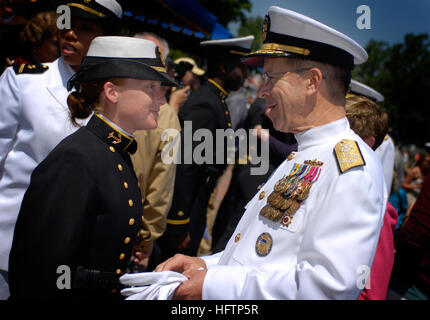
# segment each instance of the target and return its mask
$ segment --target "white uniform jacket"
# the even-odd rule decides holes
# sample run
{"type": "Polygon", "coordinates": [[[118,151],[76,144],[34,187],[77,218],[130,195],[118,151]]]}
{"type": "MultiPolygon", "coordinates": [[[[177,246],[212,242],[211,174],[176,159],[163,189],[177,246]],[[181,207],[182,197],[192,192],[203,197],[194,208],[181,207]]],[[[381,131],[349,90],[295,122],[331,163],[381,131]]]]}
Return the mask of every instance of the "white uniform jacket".
{"type": "Polygon", "coordinates": [[[391,138],[388,134],[382,143],[375,151],[379,158],[382,163],[384,171],[385,178],[388,194],[390,194],[391,190],[394,169],[395,147],[391,138]]]}
{"type": "Polygon", "coordinates": [[[0,78],[0,269],[7,271],[9,255],[12,241],[14,228],[24,194],[29,184],[32,171],[63,138],[74,132],[77,128],[71,124],[67,102],[67,82],[74,73],[73,69],[60,58],[51,63],[46,63],[49,69],[43,73],[33,74],[18,74],[10,67],[6,69],[0,78]]]}
{"type": "Polygon", "coordinates": [[[203,257],[208,267],[203,286],[203,299],[357,299],[363,287],[375,254],[386,205],[387,196],[381,164],[375,153],[350,129],[348,121],[344,118],[340,120],[296,134],[298,149],[293,159],[284,161],[249,203],[243,216],[236,228],[224,251],[213,256],[203,257]],[[269,195],[273,192],[275,184],[290,173],[295,164],[302,164],[307,160],[315,160],[323,162],[319,177],[313,184],[308,197],[303,201],[293,217],[291,224],[285,226],[260,215],[260,210],[267,204],[269,195]],[[355,167],[341,173],[334,150],[335,145],[343,139],[356,140],[366,165],[355,167]],[[267,235],[261,240],[262,233],[267,235]]]}

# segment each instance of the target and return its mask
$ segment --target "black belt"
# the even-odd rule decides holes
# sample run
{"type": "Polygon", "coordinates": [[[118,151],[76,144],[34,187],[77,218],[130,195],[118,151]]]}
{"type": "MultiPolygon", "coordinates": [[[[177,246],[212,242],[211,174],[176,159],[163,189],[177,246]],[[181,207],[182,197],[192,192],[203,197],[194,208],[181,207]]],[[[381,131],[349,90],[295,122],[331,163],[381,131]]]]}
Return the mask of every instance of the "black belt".
{"type": "Polygon", "coordinates": [[[119,278],[124,274],[119,274],[108,272],[104,272],[96,270],[89,270],[82,267],[78,267],[76,271],[75,282],[75,288],[94,289],[119,290],[125,287],[120,283],[119,278]]]}

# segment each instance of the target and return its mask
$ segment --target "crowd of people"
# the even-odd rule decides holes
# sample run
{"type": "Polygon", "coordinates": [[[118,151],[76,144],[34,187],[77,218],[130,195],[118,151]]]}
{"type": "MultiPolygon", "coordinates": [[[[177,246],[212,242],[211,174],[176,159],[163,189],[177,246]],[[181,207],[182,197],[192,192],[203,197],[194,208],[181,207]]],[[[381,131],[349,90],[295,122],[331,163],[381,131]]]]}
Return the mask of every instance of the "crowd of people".
{"type": "Polygon", "coordinates": [[[366,51],[351,38],[311,18],[283,8],[270,7],[263,26],[263,44],[259,50],[251,52],[253,36],[201,41],[201,59],[188,56],[170,58],[169,40],[148,31],[125,35],[121,23],[123,8],[115,0],[75,1],[68,3],[72,16],[70,29],[57,29],[57,13],[43,10],[24,22],[18,17],[22,2],[0,10],[2,24],[19,25],[19,53],[4,52],[0,85],[0,299],[25,299],[29,290],[38,288],[39,298],[118,299],[126,295],[142,299],[358,299],[366,300],[405,299],[429,300],[430,291],[429,213],[430,147],[409,150],[389,125],[389,116],[378,104],[384,99],[377,91],[351,78],[351,70],[368,59],[366,51]],[[68,266],[71,281],[59,284],[58,266],[68,266]],[[186,279],[161,276],[174,271],[186,279]],[[216,139],[220,129],[225,133],[220,144],[216,139]],[[213,144],[203,146],[204,139],[213,139],[213,144]],[[265,161],[265,172],[255,174],[265,161]],[[152,284],[141,278],[151,274],[152,284]],[[171,155],[178,161],[165,161],[171,155]],[[244,140],[246,153],[240,148],[244,140]]]}

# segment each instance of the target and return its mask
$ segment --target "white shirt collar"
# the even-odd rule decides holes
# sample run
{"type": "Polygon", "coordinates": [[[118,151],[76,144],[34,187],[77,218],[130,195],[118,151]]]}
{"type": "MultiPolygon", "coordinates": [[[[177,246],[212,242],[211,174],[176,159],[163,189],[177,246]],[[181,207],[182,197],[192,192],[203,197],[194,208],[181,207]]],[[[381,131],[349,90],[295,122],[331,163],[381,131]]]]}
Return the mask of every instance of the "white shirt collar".
{"type": "Polygon", "coordinates": [[[301,151],[307,148],[334,140],[338,140],[340,135],[350,130],[350,126],[348,121],[346,117],[329,123],[324,125],[309,129],[294,135],[298,143],[298,151],[301,151]]]}
{"type": "Polygon", "coordinates": [[[70,65],[65,62],[62,57],[59,57],[53,64],[57,63],[59,73],[63,83],[63,85],[66,89],[67,87],[67,83],[70,78],[75,74],[75,72],[70,65]]]}

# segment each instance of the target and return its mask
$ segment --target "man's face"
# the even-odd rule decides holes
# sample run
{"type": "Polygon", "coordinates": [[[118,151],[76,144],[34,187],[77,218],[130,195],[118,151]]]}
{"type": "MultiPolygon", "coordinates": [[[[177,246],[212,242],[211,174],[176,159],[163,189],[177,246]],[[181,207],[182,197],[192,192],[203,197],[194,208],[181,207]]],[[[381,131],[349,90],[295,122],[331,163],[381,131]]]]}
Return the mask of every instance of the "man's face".
{"type": "Polygon", "coordinates": [[[91,21],[82,19],[72,15],[72,20],[71,29],[67,29],[59,30],[59,36],[60,52],[65,62],[69,64],[75,71],[79,69],[82,59],[87,53],[91,42],[95,37],[103,35],[103,29],[98,22],[91,21]]]}
{"type": "Polygon", "coordinates": [[[311,111],[306,106],[306,96],[305,92],[306,86],[306,79],[302,77],[299,73],[293,72],[296,68],[289,62],[287,58],[264,58],[264,72],[267,76],[267,80],[259,90],[259,96],[266,100],[267,109],[266,114],[271,120],[276,130],[284,132],[290,132],[295,133],[300,132],[306,121],[306,117],[311,111]]]}

